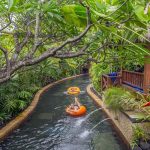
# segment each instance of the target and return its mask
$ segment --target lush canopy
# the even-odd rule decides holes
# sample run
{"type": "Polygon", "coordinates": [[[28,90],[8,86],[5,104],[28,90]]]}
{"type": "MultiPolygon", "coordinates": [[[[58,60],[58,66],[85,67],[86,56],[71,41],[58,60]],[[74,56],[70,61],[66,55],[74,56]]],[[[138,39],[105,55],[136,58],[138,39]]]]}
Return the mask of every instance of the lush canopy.
{"type": "Polygon", "coordinates": [[[0,55],[1,59],[0,66],[0,82],[3,82],[7,80],[19,69],[25,66],[33,65],[42,61],[45,59],[54,57],[57,58],[66,58],[77,57],[81,55],[87,55],[83,58],[88,58],[91,60],[99,63],[104,62],[108,64],[115,62],[119,62],[121,64],[135,60],[135,62],[142,63],[144,54],[145,55],[150,53],[145,47],[149,41],[149,32],[150,10],[150,3],[146,0],[137,1],[135,0],[100,0],[76,1],[38,0],[40,1],[32,0],[34,1],[24,0],[25,1],[17,0],[0,0],[0,21],[1,19],[0,28],[0,55]]]}

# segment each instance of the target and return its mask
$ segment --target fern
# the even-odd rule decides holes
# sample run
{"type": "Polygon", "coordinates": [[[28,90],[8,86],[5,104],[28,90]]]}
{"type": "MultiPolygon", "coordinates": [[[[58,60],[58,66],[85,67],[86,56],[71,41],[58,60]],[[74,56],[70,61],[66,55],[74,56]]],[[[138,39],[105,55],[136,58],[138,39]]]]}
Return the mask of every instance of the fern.
{"type": "Polygon", "coordinates": [[[22,110],[27,106],[27,102],[26,102],[22,100],[17,100],[17,106],[19,110],[22,110]]]}
{"type": "Polygon", "coordinates": [[[26,100],[32,97],[32,93],[27,91],[21,91],[21,92],[17,94],[18,98],[22,99],[26,99],[26,100]]]}
{"type": "Polygon", "coordinates": [[[17,100],[13,99],[8,99],[5,101],[4,110],[5,112],[10,113],[15,112],[16,109],[17,111],[17,100]]]}
{"type": "Polygon", "coordinates": [[[10,115],[7,114],[3,112],[1,112],[0,115],[0,121],[2,121],[6,120],[10,118],[10,115]]]}

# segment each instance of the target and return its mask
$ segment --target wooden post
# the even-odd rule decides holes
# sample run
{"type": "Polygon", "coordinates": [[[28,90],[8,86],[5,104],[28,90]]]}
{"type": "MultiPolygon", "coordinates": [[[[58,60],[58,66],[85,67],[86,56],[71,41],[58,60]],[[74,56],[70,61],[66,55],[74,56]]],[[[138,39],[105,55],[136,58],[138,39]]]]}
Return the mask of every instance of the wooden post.
{"type": "Polygon", "coordinates": [[[144,82],[143,86],[144,94],[149,94],[150,86],[150,56],[145,56],[145,60],[144,69],[144,82]]]}
{"type": "Polygon", "coordinates": [[[119,72],[120,80],[120,85],[124,84],[123,83],[123,69],[122,64],[121,62],[120,73],[119,72]]]}
{"type": "Polygon", "coordinates": [[[108,75],[107,80],[107,88],[110,88],[112,85],[112,81],[110,77],[108,75]]]}

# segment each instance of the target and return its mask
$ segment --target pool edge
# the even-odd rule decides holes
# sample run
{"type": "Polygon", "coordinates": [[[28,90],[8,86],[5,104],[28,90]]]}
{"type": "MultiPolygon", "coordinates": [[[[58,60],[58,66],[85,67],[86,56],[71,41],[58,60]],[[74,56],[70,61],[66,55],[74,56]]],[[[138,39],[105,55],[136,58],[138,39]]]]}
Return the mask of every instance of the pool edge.
{"type": "Polygon", "coordinates": [[[67,80],[73,79],[81,76],[88,75],[86,74],[81,74],[77,75],[65,78],[62,79],[49,84],[45,86],[38,91],[37,92],[34,97],[29,106],[15,117],[15,118],[8,122],[5,126],[0,129],[0,142],[1,142],[6,138],[15,130],[30,116],[36,107],[39,101],[42,94],[47,90],[55,85],[67,80]]]}

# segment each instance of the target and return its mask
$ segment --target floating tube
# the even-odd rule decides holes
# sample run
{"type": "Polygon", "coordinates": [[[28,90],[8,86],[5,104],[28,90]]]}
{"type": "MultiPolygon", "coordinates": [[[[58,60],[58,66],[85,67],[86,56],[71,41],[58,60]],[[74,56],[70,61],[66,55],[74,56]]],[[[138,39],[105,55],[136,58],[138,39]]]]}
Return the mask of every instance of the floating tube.
{"type": "Polygon", "coordinates": [[[81,116],[85,114],[86,112],[86,107],[82,105],[81,105],[79,109],[75,110],[76,109],[72,109],[69,107],[66,108],[66,113],[72,116],[81,116]]]}
{"type": "Polygon", "coordinates": [[[75,95],[80,94],[80,89],[77,87],[70,87],[69,89],[68,87],[67,93],[71,95],[75,95]]]}

